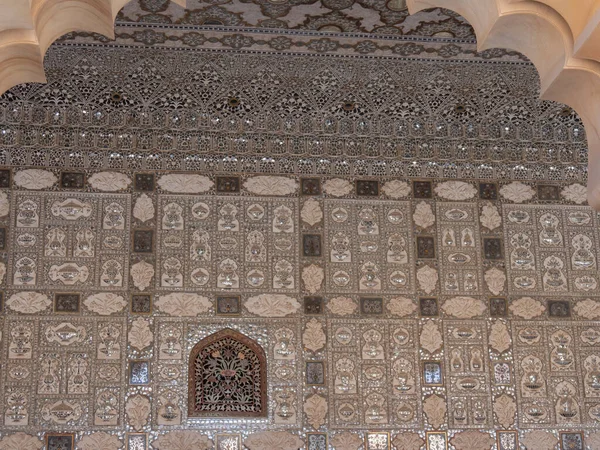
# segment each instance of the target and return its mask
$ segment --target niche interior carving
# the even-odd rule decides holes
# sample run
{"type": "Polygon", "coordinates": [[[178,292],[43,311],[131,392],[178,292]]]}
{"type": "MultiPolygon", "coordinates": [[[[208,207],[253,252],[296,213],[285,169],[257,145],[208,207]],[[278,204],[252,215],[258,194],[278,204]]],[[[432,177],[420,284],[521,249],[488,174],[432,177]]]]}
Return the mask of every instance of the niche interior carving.
{"type": "Polygon", "coordinates": [[[188,417],[258,417],[267,416],[266,385],[266,358],[264,350],[258,343],[242,334],[230,329],[224,329],[204,338],[194,346],[191,352],[189,362],[188,393],[188,417]]]}

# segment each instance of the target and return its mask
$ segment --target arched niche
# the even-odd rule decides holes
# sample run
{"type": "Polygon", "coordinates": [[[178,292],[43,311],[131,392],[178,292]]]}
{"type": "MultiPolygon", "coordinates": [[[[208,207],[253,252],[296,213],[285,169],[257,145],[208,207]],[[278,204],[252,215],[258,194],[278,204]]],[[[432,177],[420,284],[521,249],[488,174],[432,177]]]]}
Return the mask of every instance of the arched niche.
{"type": "Polygon", "coordinates": [[[254,340],[232,329],[223,329],[199,341],[191,350],[188,363],[188,417],[267,417],[266,376],[266,355],[261,346],[254,340]]]}

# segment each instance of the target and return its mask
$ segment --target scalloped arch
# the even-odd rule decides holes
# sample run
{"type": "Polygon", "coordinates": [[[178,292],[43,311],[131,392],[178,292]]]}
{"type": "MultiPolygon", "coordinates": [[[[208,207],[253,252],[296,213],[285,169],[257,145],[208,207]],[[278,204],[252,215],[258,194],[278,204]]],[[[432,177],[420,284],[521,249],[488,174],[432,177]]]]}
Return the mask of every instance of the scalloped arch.
{"type": "Polygon", "coordinates": [[[424,9],[440,7],[453,10],[469,21],[474,28],[480,50],[500,47],[519,51],[530,59],[537,69],[540,76],[542,98],[559,102],[570,106],[581,116],[588,140],[588,203],[595,209],[600,211],[600,0],[582,0],[575,2],[560,0],[407,0],[409,11],[413,14],[424,9]]]}
{"type": "MultiPolygon", "coordinates": [[[[46,83],[43,64],[45,52],[53,42],[61,36],[72,31],[84,31],[98,33],[114,39],[114,21],[118,12],[129,0],[0,0],[0,58],[0,94],[20,83],[33,82],[46,83]]],[[[171,0],[184,7],[187,0],[171,0]]]]}

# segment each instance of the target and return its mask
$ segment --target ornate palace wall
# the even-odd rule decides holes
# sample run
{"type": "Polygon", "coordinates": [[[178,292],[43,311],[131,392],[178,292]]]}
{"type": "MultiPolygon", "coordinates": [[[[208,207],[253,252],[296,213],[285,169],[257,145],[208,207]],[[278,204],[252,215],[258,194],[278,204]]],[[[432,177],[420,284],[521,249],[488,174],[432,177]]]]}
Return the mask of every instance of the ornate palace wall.
{"type": "Polygon", "coordinates": [[[464,66],[425,62],[378,66],[366,61],[345,61],[346,69],[314,59],[286,57],[286,61],[315,63],[311,71],[296,72],[265,57],[199,55],[185,77],[174,65],[157,64],[156,53],[143,51],[119,71],[128,73],[126,82],[95,71],[95,64],[115,65],[131,52],[57,48],[72,60],[47,86],[17,87],[2,97],[0,196],[2,271],[0,449],[38,449],[46,439],[48,448],[115,449],[294,449],[403,449],[510,450],[521,444],[532,450],[600,448],[600,300],[597,295],[599,218],[585,203],[585,152],[579,120],[561,106],[535,100],[534,72],[527,66],[498,65],[464,66]],[[237,393],[240,402],[261,402],[239,387],[252,379],[260,389],[259,370],[266,376],[266,416],[232,417],[217,412],[237,393]],[[196,367],[187,360],[197,342],[228,327],[253,340],[212,347],[203,357],[202,395],[194,396],[196,367]],[[216,417],[188,415],[200,397],[216,417]],[[254,343],[265,349],[264,362],[254,343]]]}

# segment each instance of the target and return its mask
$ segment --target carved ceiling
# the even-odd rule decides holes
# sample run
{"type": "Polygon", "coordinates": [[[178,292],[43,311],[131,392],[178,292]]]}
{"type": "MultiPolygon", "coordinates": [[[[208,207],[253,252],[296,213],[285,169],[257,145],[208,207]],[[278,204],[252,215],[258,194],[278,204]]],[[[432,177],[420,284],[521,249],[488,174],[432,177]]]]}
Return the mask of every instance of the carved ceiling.
{"type": "Polygon", "coordinates": [[[217,0],[213,1],[189,0],[185,9],[167,0],[136,0],[127,4],[117,15],[117,25],[134,22],[148,24],[201,25],[247,27],[321,31],[348,32],[421,36],[452,37],[474,40],[475,36],[472,28],[462,17],[448,10],[436,8],[410,16],[404,0],[295,0],[291,1],[271,0],[217,0]]]}

